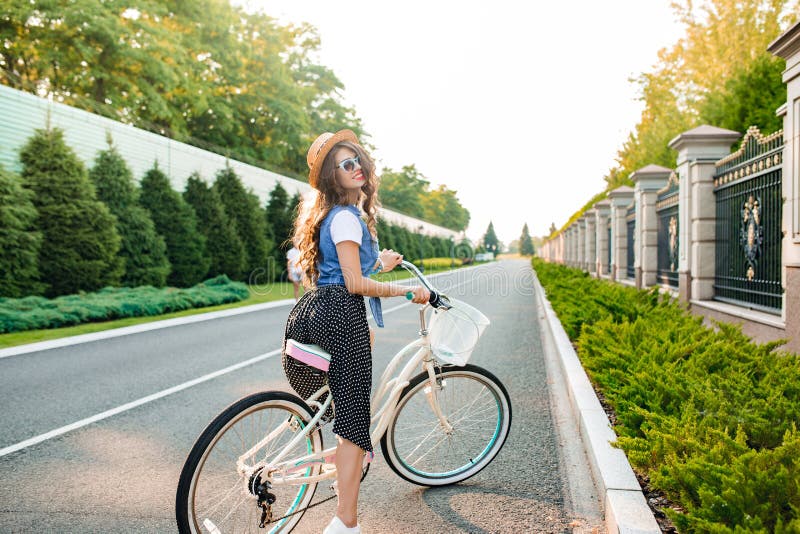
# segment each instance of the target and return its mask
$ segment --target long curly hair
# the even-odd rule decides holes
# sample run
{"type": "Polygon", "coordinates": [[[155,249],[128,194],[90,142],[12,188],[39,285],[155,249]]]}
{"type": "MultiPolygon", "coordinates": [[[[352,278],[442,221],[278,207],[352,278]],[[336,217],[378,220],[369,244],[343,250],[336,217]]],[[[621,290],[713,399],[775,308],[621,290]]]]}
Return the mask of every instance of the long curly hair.
{"type": "Polygon", "coordinates": [[[377,195],[379,180],[376,174],[374,161],[362,146],[346,141],[335,144],[323,161],[315,194],[306,196],[301,203],[294,225],[293,241],[300,252],[298,264],[303,273],[306,284],[314,286],[320,274],[317,265],[320,258],[320,226],[334,205],[348,205],[348,192],[338,184],[335,178],[335,156],[341,148],[351,149],[360,159],[360,165],[365,179],[357,203],[365,214],[366,223],[373,240],[377,239],[376,228],[377,210],[380,204],[377,195]]]}

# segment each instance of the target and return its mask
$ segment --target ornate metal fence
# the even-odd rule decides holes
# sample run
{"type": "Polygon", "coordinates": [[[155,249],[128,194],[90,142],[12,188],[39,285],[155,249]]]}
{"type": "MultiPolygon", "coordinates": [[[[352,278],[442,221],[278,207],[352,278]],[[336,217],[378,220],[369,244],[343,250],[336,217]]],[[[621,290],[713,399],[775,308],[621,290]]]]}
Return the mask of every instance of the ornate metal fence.
{"type": "Polygon", "coordinates": [[[635,202],[628,208],[626,216],[627,236],[627,258],[626,273],[628,278],[635,278],[635,267],[634,269],[635,260],[635,202]]]}
{"type": "Polygon", "coordinates": [[[782,167],[783,133],[779,131],[764,138],[756,127],[750,127],[739,150],[718,162],[714,182],[716,201],[716,244],[715,299],[780,314],[783,289],[781,285],[782,193],[782,167]]]}
{"type": "Polygon", "coordinates": [[[679,182],[676,174],[672,173],[666,186],[657,193],[656,211],[658,222],[657,237],[658,253],[657,276],[659,283],[678,288],[678,251],[679,235],[678,216],[679,182]]]}

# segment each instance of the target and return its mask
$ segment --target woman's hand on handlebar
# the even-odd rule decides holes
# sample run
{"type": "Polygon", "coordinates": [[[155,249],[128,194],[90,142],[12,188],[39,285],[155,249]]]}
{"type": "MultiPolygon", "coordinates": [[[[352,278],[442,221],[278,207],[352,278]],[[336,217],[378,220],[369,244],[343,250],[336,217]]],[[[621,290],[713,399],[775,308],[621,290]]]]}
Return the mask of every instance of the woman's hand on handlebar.
{"type": "Polygon", "coordinates": [[[413,303],[420,304],[427,304],[430,298],[430,293],[425,287],[421,286],[415,286],[410,288],[409,292],[413,295],[411,299],[413,303]]]}
{"type": "Polygon", "coordinates": [[[402,263],[403,257],[401,254],[390,249],[383,249],[379,256],[380,259],[383,265],[383,272],[389,272],[402,263]]]}

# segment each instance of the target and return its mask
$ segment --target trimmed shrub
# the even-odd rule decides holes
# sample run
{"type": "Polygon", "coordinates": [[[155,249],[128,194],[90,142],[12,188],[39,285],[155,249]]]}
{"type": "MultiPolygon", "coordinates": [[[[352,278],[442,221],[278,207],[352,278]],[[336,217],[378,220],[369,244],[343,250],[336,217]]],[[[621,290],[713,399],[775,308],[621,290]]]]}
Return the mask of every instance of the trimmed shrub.
{"type": "Polygon", "coordinates": [[[16,174],[6,171],[0,167],[0,296],[17,297],[40,293],[44,288],[38,281],[38,258],[42,237],[35,229],[37,212],[32,201],[32,193],[23,187],[21,180],[16,174]]]}
{"type": "Polygon", "coordinates": [[[134,181],[132,173],[119,153],[110,144],[109,149],[99,153],[89,174],[97,192],[97,197],[107,205],[116,218],[116,227],[121,239],[120,257],[124,265],[124,272],[121,282],[123,286],[134,287],[144,285],[163,287],[171,268],[166,251],[166,245],[162,236],[157,233],[149,213],[138,204],[139,193],[134,181]]]}
{"type": "Polygon", "coordinates": [[[146,173],[141,182],[140,204],[149,212],[157,231],[165,240],[168,258],[172,268],[167,280],[170,285],[180,287],[192,286],[202,280],[207,272],[211,262],[205,251],[205,238],[197,227],[197,218],[191,206],[185,202],[179,193],[172,189],[169,179],[156,165],[146,173]]]}
{"type": "Polygon", "coordinates": [[[0,298],[0,333],[4,333],[36,329],[65,327],[90,322],[97,322],[131,317],[152,316],[189,309],[240,301],[249,297],[249,291],[244,284],[232,281],[223,275],[186,289],[142,287],[136,288],[105,288],[97,292],[64,296],[53,299],[34,297],[15,299],[0,298]]]}
{"type": "Polygon", "coordinates": [[[33,193],[33,202],[38,212],[36,228],[43,235],[38,260],[40,280],[46,285],[45,296],[54,296],[95,290],[105,286],[118,284],[123,271],[122,260],[117,256],[120,246],[120,238],[116,230],[116,221],[106,205],[97,200],[95,191],[83,165],[73,151],[65,143],[61,129],[38,130],[22,149],[20,153],[24,183],[33,193]]]}
{"type": "Polygon", "coordinates": [[[682,510],[666,510],[681,532],[795,532],[800,525],[800,436],[796,427],[800,417],[800,359],[795,355],[774,350],[780,343],[755,344],[736,327],[721,322],[712,330],[672,300],[655,292],[639,291],[589,277],[586,273],[534,259],[533,263],[549,299],[575,345],[585,369],[616,414],[617,440],[634,466],[649,477],[650,483],[680,505],[682,510]]]}
{"type": "Polygon", "coordinates": [[[193,208],[199,220],[200,228],[206,239],[206,248],[211,260],[208,276],[213,276],[224,274],[234,279],[241,279],[244,271],[245,253],[243,244],[236,232],[235,227],[231,220],[227,217],[216,189],[207,186],[203,180],[195,173],[189,177],[183,197],[193,208]]]}
{"type": "Polygon", "coordinates": [[[220,197],[228,218],[234,222],[237,233],[245,246],[245,269],[242,281],[258,273],[263,273],[268,268],[270,253],[274,244],[268,239],[268,232],[266,224],[266,215],[261,207],[258,198],[251,192],[247,191],[236,173],[228,166],[217,173],[214,186],[220,197]]]}
{"type": "Polygon", "coordinates": [[[273,241],[275,245],[270,253],[276,268],[274,273],[276,281],[286,274],[286,253],[291,247],[291,236],[293,220],[291,201],[285,188],[278,182],[270,193],[265,210],[266,221],[268,232],[268,240],[273,241]]]}

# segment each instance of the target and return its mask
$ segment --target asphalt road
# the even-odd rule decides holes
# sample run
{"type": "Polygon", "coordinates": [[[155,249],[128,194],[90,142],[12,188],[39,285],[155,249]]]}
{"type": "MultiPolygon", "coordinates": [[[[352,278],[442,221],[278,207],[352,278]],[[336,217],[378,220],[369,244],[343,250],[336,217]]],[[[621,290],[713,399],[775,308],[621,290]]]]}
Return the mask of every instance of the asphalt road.
{"type": "MultiPolygon", "coordinates": [[[[600,512],[590,484],[577,492],[571,487],[590,477],[571,437],[570,423],[551,408],[553,395],[543,355],[529,261],[511,260],[438,276],[434,282],[447,293],[480,308],[492,321],[470,361],[491,371],[506,384],[514,409],[511,433],[505,446],[494,462],[474,478],[453,487],[432,489],[413,486],[394,475],[378,453],[362,489],[360,521],[365,532],[571,532],[576,525],[589,525],[600,512]]],[[[271,389],[290,390],[275,355],[239,369],[55,437],[0,457],[0,532],[174,532],[174,497],[179,471],[192,444],[207,423],[228,404],[249,393],[271,389]]],[[[278,349],[289,307],[283,307],[0,359],[0,449],[278,349]]],[[[416,306],[406,305],[385,315],[387,328],[378,331],[374,355],[375,380],[395,352],[414,337],[418,328],[416,306]]],[[[335,510],[333,500],[309,511],[295,532],[320,532],[335,510]]],[[[406,303],[402,298],[384,301],[384,311],[406,303]]],[[[321,486],[315,499],[329,493],[321,486]]]]}

